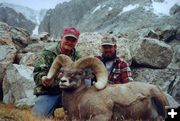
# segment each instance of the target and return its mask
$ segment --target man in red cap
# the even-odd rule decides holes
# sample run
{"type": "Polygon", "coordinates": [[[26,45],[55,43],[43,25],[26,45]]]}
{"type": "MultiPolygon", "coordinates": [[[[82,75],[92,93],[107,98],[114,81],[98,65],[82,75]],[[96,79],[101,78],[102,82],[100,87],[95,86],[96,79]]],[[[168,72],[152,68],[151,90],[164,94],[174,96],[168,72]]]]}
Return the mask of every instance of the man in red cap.
{"type": "Polygon", "coordinates": [[[48,47],[43,50],[41,59],[37,62],[33,73],[34,79],[36,86],[34,89],[34,93],[37,97],[35,101],[35,104],[33,110],[36,115],[40,117],[51,117],[55,109],[60,106],[61,98],[61,92],[59,88],[58,81],[58,74],[55,78],[54,81],[52,81],[48,80],[46,76],[48,72],[53,61],[57,55],[62,54],[68,55],[73,61],[74,61],[80,58],[80,56],[76,50],[75,49],[76,44],[77,44],[80,33],[75,27],[69,27],[65,29],[61,36],[61,41],[55,45],[48,47]]]}

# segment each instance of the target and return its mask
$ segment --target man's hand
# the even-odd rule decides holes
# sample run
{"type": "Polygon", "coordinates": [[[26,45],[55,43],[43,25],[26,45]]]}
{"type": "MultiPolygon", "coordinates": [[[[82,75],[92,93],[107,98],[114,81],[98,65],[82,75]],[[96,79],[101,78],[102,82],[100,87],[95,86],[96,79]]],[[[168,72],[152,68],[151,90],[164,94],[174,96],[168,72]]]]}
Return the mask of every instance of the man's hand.
{"type": "Polygon", "coordinates": [[[50,79],[46,77],[48,76],[43,76],[42,78],[42,82],[43,86],[48,87],[50,87],[52,84],[54,80],[55,79],[50,79]]]}

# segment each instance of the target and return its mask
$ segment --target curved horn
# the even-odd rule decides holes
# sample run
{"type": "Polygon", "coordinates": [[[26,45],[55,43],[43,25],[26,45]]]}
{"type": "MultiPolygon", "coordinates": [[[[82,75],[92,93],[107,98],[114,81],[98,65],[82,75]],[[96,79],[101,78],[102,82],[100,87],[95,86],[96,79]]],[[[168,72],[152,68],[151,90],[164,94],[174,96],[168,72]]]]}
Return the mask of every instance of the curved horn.
{"type": "Polygon", "coordinates": [[[73,62],[70,57],[66,55],[61,54],[57,56],[56,56],[55,60],[53,62],[47,75],[47,78],[52,79],[55,75],[56,74],[58,69],[61,67],[69,65],[72,63],[73,63],[73,62]]]}
{"type": "Polygon", "coordinates": [[[100,90],[101,89],[105,88],[107,84],[108,80],[108,74],[106,69],[104,65],[98,58],[90,56],[91,57],[88,57],[82,58],[75,62],[76,69],[77,68],[83,68],[90,67],[92,69],[96,76],[97,80],[96,84],[95,82],[95,87],[100,90]]]}

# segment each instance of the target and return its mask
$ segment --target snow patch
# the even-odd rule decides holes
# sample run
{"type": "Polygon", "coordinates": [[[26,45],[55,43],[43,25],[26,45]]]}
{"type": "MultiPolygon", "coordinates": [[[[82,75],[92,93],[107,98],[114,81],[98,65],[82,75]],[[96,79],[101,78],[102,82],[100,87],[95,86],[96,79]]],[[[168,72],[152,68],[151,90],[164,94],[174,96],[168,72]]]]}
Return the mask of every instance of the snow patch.
{"type": "Polygon", "coordinates": [[[153,0],[152,1],[152,6],[148,7],[150,6],[145,6],[145,8],[144,6],[145,10],[149,11],[147,10],[152,10],[154,14],[159,15],[157,16],[167,15],[165,16],[170,16],[170,9],[176,4],[180,4],[180,1],[178,0],[164,0],[164,2],[156,2],[153,0]]]}
{"type": "Polygon", "coordinates": [[[139,4],[135,4],[133,5],[131,4],[123,8],[123,10],[117,15],[120,15],[126,12],[130,11],[139,7],[139,4]]]}
{"type": "Polygon", "coordinates": [[[114,8],[110,7],[109,6],[108,11],[110,11],[114,8]]]}
{"type": "Polygon", "coordinates": [[[95,12],[101,8],[101,5],[97,6],[91,13],[92,14],[96,13],[95,12]]]}

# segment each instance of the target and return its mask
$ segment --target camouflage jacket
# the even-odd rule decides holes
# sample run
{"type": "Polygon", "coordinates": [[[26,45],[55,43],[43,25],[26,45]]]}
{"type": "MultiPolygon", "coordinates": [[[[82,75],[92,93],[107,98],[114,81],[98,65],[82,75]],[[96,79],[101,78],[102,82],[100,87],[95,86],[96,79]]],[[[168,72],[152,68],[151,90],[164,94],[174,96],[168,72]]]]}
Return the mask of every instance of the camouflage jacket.
{"type": "MultiPolygon", "coordinates": [[[[34,94],[37,95],[54,95],[59,94],[61,93],[58,85],[58,80],[56,75],[54,82],[51,87],[45,87],[42,85],[42,81],[41,80],[42,76],[46,76],[48,72],[53,61],[57,55],[61,54],[59,47],[59,43],[57,44],[56,44],[44,49],[41,54],[41,58],[36,62],[34,71],[33,72],[34,80],[36,85],[34,89],[34,94]]],[[[80,58],[80,56],[76,50],[74,49],[70,57],[74,61],[80,58]]]]}

